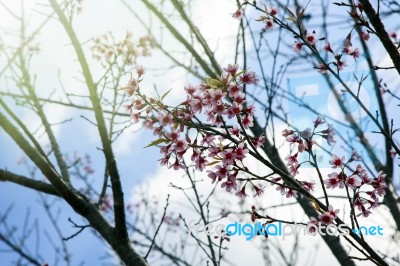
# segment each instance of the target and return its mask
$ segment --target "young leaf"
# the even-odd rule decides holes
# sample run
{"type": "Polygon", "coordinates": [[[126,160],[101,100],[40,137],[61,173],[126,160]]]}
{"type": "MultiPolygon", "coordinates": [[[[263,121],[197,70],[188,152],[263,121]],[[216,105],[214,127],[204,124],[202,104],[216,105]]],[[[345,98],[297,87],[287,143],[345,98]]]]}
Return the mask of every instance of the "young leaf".
{"type": "Polygon", "coordinates": [[[158,139],[152,142],[148,145],[143,148],[145,148],[157,145],[162,143],[166,143],[170,141],[169,140],[161,138],[159,139],[158,139]]]}

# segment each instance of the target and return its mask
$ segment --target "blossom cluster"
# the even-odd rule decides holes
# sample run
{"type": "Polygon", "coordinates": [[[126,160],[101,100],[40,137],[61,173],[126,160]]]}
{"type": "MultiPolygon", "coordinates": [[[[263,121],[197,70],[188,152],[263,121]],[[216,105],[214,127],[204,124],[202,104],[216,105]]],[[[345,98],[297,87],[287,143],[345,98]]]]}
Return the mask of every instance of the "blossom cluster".
{"type": "Polygon", "coordinates": [[[381,197],[385,196],[385,190],[386,186],[385,179],[386,175],[382,171],[378,172],[376,178],[370,178],[366,170],[361,164],[357,164],[354,171],[346,174],[345,169],[350,163],[354,162],[361,161],[361,156],[355,151],[353,151],[349,160],[346,161],[345,157],[339,157],[333,154],[330,163],[334,169],[339,169],[339,172],[333,172],[328,174],[328,178],[324,180],[327,189],[333,189],[337,188],[341,189],[344,188],[352,190],[354,195],[352,201],[353,207],[357,209],[360,213],[356,216],[368,217],[371,213],[371,210],[377,207],[381,197]]]}
{"type": "Polygon", "coordinates": [[[310,219],[307,224],[307,229],[309,233],[314,235],[317,234],[318,228],[321,224],[327,225],[332,224],[334,220],[338,217],[337,214],[341,211],[338,209],[334,209],[332,205],[328,205],[328,211],[326,211],[319,215],[318,218],[312,217],[310,219]]]}
{"type": "MultiPolygon", "coordinates": [[[[208,167],[213,166],[211,170],[207,170],[208,177],[214,182],[221,182],[221,186],[229,192],[238,189],[237,175],[245,167],[243,161],[249,152],[250,148],[254,150],[262,146],[264,142],[264,136],[249,136],[245,131],[253,126],[253,119],[255,112],[255,105],[247,105],[243,89],[243,85],[257,84],[258,80],[254,72],[243,70],[239,72],[239,65],[227,65],[219,79],[209,79],[197,86],[189,85],[185,86],[186,100],[176,107],[170,107],[164,104],[163,100],[169,92],[158,98],[147,97],[140,92],[139,86],[144,70],[138,69],[138,79],[132,78],[125,90],[128,95],[132,97],[131,103],[125,106],[130,113],[134,121],[138,122],[141,115],[144,120],[144,127],[152,131],[159,138],[148,146],[159,146],[163,158],[159,160],[161,164],[177,170],[185,168],[184,154],[188,154],[195,169],[202,171],[208,167]]],[[[249,182],[255,191],[255,196],[262,195],[263,189],[249,181],[235,194],[239,196],[246,196],[245,187],[249,182]]]]}
{"type": "MultiPolygon", "coordinates": [[[[370,178],[366,170],[361,164],[357,164],[351,173],[346,173],[346,169],[351,169],[350,164],[361,161],[361,156],[354,150],[347,161],[345,156],[338,156],[334,154],[329,162],[333,169],[338,170],[328,174],[324,182],[324,186],[328,189],[350,189],[353,193],[352,200],[352,208],[356,208],[360,212],[358,216],[368,217],[372,209],[378,206],[379,199],[385,195],[386,184],[384,178],[387,176],[381,171],[378,173],[376,178],[370,178]]],[[[285,129],[282,133],[288,143],[297,146],[294,154],[290,154],[285,158],[289,171],[292,176],[296,176],[301,165],[305,163],[309,163],[316,167],[315,162],[307,160],[300,162],[298,160],[299,154],[303,152],[308,152],[312,156],[312,148],[315,143],[313,137],[318,136],[324,138],[330,146],[335,143],[335,133],[331,124],[326,129],[320,130],[320,126],[326,122],[320,117],[316,118],[313,129],[309,128],[302,131],[285,129]]],[[[312,190],[315,183],[300,183],[308,191],[312,190]]],[[[276,189],[280,190],[283,188],[279,187],[276,189]]]]}
{"type": "Polygon", "coordinates": [[[322,117],[317,117],[315,121],[313,121],[314,125],[313,129],[307,127],[305,130],[301,131],[286,129],[282,131],[282,136],[286,137],[286,141],[292,145],[297,146],[296,152],[292,155],[288,155],[285,159],[286,160],[289,171],[292,176],[295,176],[299,173],[298,170],[303,162],[301,163],[298,162],[298,155],[303,152],[311,152],[312,148],[315,143],[314,136],[318,136],[324,138],[330,146],[336,142],[335,137],[335,133],[332,125],[328,125],[327,129],[319,129],[322,124],[326,124],[322,117]]]}

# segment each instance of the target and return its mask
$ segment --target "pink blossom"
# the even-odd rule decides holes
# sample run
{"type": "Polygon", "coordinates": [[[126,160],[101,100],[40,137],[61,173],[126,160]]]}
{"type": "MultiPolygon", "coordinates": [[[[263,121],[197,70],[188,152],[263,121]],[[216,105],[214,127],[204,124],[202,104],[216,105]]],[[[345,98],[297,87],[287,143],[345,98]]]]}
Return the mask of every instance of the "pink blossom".
{"type": "Polygon", "coordinates": [[[315,181],[307,182],[308,181],[303,181],[302,184],[303,184],[303,188],[307,190],[309,192],[313,191],[316,185],[315,181]]]}
{"type": "Polygon", "coordinates": [[[260,81],[259,80],[255,75],[255,72],[247,72],[245,73],[240,77],[240,81],[246,84],[256,84],[260,81]]]}
{"type": "Polygon", "coordinates": [[[187,144],[186,140],[182,139],[181,140],[177,140],[174,144],[173,146],[174,150],[178,152],[182,152],[186,150],[188,148],[188,144],[187,144]]]}
{"type": "Polygon", "coordinates": [[[329,51],[327,52],[333,53],[333,51],[329,42],[326,42],[324,46],[324,50],[329,51]]]}
{"type": "Polygon", "coordinates": [[[350,162],[355,161],[361,161],[362,157],[359,155],[357,151],[353,150],[351,155],[350,162]]]}
{"type": "Polygon", "coordinates": [[[273,16],[277,15],[278,11],[278,8],[276,7],[271,7],[271,11],[268,13],[272,16],[273,16]]]}
{"type": "Polygon", "coordinates": [[[332,168],[342,168],[344,166],[345,158],[344,156],[340,158],[338,156],[334,155],[332,155],[332,160],[329,161],[329,162],[332,166],[332,168]]]}
{"type": "Polygon", "coordinates": [[[359,58],[360,54],[360,52],[358,48],[357,48],[351,53],[349,54],[352,55],[354,59],[355,59],[359,58]]]}
{"type": "Polygon", "coordinates": [[[288,191],[286,193],[286,198],[298,198],[297,191],[292,189],[288,189],[288,191]]]}
{"type": "Polygon", "coordinates": [[[290,135],[286,137],[286,141],[293,144],[293,143],[297,143],[300,139],[298,135],[297,134],[294,134],[290,135]]]}
{"type": "Polygon", "coordinates": [[[314,235],[316,235],[318,232],[318,226],[319,228],[318,224],[319,224],[318,220],[314,217],[310,217],[310,221],[307,222],[307,227],[306,227],[309,234],[314,235]]]}
{"type": "Polygon", "coordinates": [[[205,168],[207,163],[208,163],[205,157],[206,156],[198,156],[196,160],[195,161],[195,166],[197,170],[201,171],[205,168]]]}
{"type": "Polygon", "coordinates": [[[235,97],[239,95],[243,90],[243,88],[239,85],[233,84],[235,85],[230,85],[227,90],[228,90],[229,96],[230,97],[234,98],[235,97]]]}
{"type": "Polygon", "coordinates": [[[175,170],[183,169],[184,167],[181,163],[180,165],[178,158],[176,158],[175,162],[168,167],[171,168],[171,167],[175,170]]]}
{"type": "Polygon", "coordinates": [[[172,115],[167,113],[168,112],[160,112],[158,117],[159,123],[163,126],[167,126],[171,124],[172,124],[173,120],[173,116],[172,115]]]}
{"type": "Polygon", "coordinates": [[[243,9],[239,9],[235,11],[232,15],[232,17],[236,19],[240,19],[242,18],[244,14],[244,10],[243,9]]]}
{"type": "Polygon", "coordinates": [[[139,119],[140,117],[138,112],[132,112],[131,116],[132,120],[134,123],[138,123],[139,121],[139,119]]]}
{"type": "Polygon", "coordinates": [[[322,223],[328,225],[326,224],[331,224],[333,222],[334,218],[331,214],[330,212],[326,212],[324,213],[319,215],[319,217],[318,217],[321,222],[322,223]]]}
{"type": "Polygon", "coordinates": [[[267,30],[272,30],[274,26],[274,23],[272,19],[266,19],[264,20],[265,26],[264,28],[267,30]]]}
{"type": "Polygon", "coordinates": [[[236,158],[236,154],[234,153],[232,149],[229,149],[222,151],[220,154],[224,164],[227,165],[232,165],[234,162],[236,158]]]}
{"type": "Polygon", "coordinates": [[[327,189],[332,188],[332,189],[335,188],[340,185],[341,181],[339,180],[338,175],[338,174],[334,172],[330,174],[328,174],[329,179],[324,180],[324,184],[325,184],[327,189]]]}
{"type": "Polygon", "coordinates": [[[242,189],[234,194],[236,195],[234,196],[242,197],[246,197],[248,196],[245,191],[246,187],[246,185],[244,185],[242,189]]]}
{"type": "Polygon", "coordinates": [[[315,31],[311,32],[313,33],[307,35],[306,38],[307,42],[311,45],[314,45],[315,44],[317,40],[315,31]]]}
{"type": "Polygon", "coordinates": [[[318,116],[315,121],[313,121],[315,129],[316,128],[320,125],[325,123],[324,119],[322,117],[318,116]]]}
{"type": "Polygon", "coordinates": [[[282,136],[287,137],[292,134],[293,134],[293,131],[288,129],[284,129],[282,132],[282,136]]]}
{"type": "Polygon", "coordinates": [[[293,164],[289,166],[289,171],[292,176],[296,176],[299,173],[298,170],[300,167],[300,165],[296,163],[293,164]]]}
{"type": "Polygon", "coordinates": [[[326,64],[324,63],[319,63],[321,64],[317,67],[315,68],[317,68],[319,73],[324,74],[326,74],[328,72],[328,68],[326,64]]]}
{"type": "Polygon", "coordinates": [[[184,91],[185,90],[187,94],[192,95],[196,92],[196,91],[195,87],[190,84],[188,84],[188,85],[184,87],[184,91]]]}
{"type": "Polygon", "coordinates": [[[137,73],[140,78],[145,72],[145,70],[143,66],[138,66],[136,70],[137,73]]]}
{"type": "Polygon", "coordinates": [[[265,141],[265,136],[260,136],[256,137],[252,139],[252,144],[256,147],[254,148],[259,148],[263,146],[265,141]]]}
{"type": "Polygon", "coordinates": [[[242,119],[242,123],[244,128],[248,128],[253,126],[254,125],[253,122],[253,117],[248,115],[243,118],[242,119]]]}
{"type": "Polygon", "coordinates": [[[337,218],[337,214],[341,211],[338,209],[334,209],[332,205],[330,205],[328,206],[328,210],[329,214],[334,218],[332,219],[336,219],[337,218]]]}
{"type": "Polygon", "coordinates": [[[254,197],[259,196],[261,196],[264,192],[265,187],[262,188],[257,186],[253,185],[253,187],[256,193],[255,193],[254,197]]]}
{"type": "Polygon", "coordinates": [[[178,130],[175,130],[171,129],[170,133],[166,133],[166,137],[170,139],[172,142],[176,142],[178,140],[180,133],[178,130]]]}
{"type": "Polygon", "coordinates": [[[309,140],[312,136],[312,132],[311,128],[308,128],[304,130],[300,133],[301,137],[307,140],[309,140]]]}
{"type": "Polygon", "coordinates": [[[301,49],[302,49],[303,43],[295,41],[295,43],[293,45],[295,52],[300,53],[301,49]]]}
{"type": "Polygon", "coordinates": [[[234,127],[233,125],[233,127],[229,129],[229,131],[232,135],[239,136],[240,132],[239,128],[235,125],[234,127]]]}
{"type": "Polygon", "coordinates": [[[355,189],[359,187],[360,185],[361,187],[361,182],[362,182],[358,175],[353,175],[349,177],[348,177],[345,182],[346,185],[352,189],[355,189]]]}
{"type": "Polygon", "coordinates": [[[344,61],[338,60],[337,65],[337,67],[339,71],[342,70],[343,70],[343,68],[347,66],[346,62],[344,61]]]}
{"type": "Polygon", "coordinates": [[[291,165],[296,164],[298,163],[297,159],[298,153],[293,154],[295,155],[289,155],[284,159],[286,160],[288,165],[290,166],[291,165]]]}
{"type": "Polygon", "coordinates": [[[247,152],[248,154],[248,150],[245,146],[243,142],[239,144],[235,150],[235,158],[238,160],[243,160],[246,156],[247,152]]]}
{"type": "Polygon", "coordinates": [[[228,64],[228,67],[223,69],[225,71],[233,76],[235,76],[239,67],[239,65],[237,64],[228,64]]]}
{"type": "Polygon", "coordinates": [[[225,188],[227,192],[229,192],[233,189],[236,190],[237,188],[236,177],[232,175],[230,175],[227,179],[226,181],[221,184],[221,188],[225,188]]]}
{"type": "Polygon", "coordinates": [[[361,32],[361,36],[363,40],[368,41],[370,38],[370,34],[367,32],[363,32],[365,31],[361,32]]]}

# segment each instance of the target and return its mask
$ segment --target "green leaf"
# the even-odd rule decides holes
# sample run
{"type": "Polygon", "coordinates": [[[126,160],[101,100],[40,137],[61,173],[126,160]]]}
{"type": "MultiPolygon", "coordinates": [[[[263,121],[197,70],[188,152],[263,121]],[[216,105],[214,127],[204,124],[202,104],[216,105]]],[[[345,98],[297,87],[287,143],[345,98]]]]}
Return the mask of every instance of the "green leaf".
{"type": "Polygon", "coordinates": [[[220,159],[219,161],[217,160],[215,161],[214,161],[210,163],[207,164],[207,166],[211,166],[216,164],[220,162],[220,159]]]}
{"type": "Polygon", "coordinates": [[[206,84],[212,88],[216,88],[220,87],[221,83],[218,79],[206,78],[205,77],[206,84]]]}
{"type": "Polygon", "coordinates": [[[166,143],[170,141],[167,139],[159,138],[161,139],[158,139],[152,142],[148,145],[143,148],[145,148],[157,145],[162,143],[166,143]]]}
{"type": "Polygon", "coordinates": [[[162,100],[169,94],[172,89],[173,88],[170,89],[162,95],[161,100],[162,100]]]}

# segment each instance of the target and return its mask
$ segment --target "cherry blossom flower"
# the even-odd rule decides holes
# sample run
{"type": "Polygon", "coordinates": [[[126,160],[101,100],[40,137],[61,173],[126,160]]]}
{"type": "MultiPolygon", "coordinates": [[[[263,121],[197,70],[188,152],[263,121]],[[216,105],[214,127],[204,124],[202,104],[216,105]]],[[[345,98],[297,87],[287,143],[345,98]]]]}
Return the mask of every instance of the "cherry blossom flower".
{"type": "Polygon", "coordinates": [[[289,166],[289,171],[292,176],[296,176],[299,173],[298,170],[300,167],[300,165],[296,163],[293,164],[289,166]]]}
{"type": "Polygon", "coordinates": [[[273,16],[277,15],[278,11],[278,8],[276,7],[271,7],[269,13],[272,17],[273,16]]]}
{"type": "Polygon", "coordinates": [[[357,48],[351,53],[349,54],[352,55],[354,59],[356,59],[360,56],[360,52],[358,48],[357,48]]]}
{"type": "Polygon", "coordinates": [[[143,66],[138,66],[136,70],[136,71],[138,75],[138,77],[141,77],[143,74],[144,76],[145,70],[143,66]]]}
{"type": "Polygon", "coordinates": [[[179,152],[183,152],[184,151],[188,148],[188,145],[186,141],[187,140],[181,139],[179,140],[178,140],[174,143],[173,147],[175,151],[179,152]]]}
{"type": "Polygon", "coordinates": [[[233,76],[235,76],[239,67],[239,65],[237,64],[228,64],[228,67],[226,68],[224,68],[222,69],[233,76]]]}
{"type": "Polygon", "coordinates": [[[328,206],[328,210],[329,214],[334,218],[332,219],[336,219],[337,218],[337,214],[341,211],[338,209],[335,210],[332,205],[330,205],[328,206]]]}
{"type": "Polygon", "coordinates": [[[311,32],[313,33],[307,35],[306,38],[307,42],[311,45],[314,45],[315,44],[317,40],[315,31],[311,32]]]}
{"type": "Polygon", "coordinates": [[[233,135],[238,136],[240,135],[240,131],[238,127],[239,126],[234,125],[236,126],[233,126],[233,127],[229,129],[229,133],[231,133],[233,135]]]}
{"type": "Polygon", "coordinates": [[[312,235],[316,235],[318,233],[319,221],[314,217],[310,217],[310,221],[307,222],[307,232],[312,235]]]}
{"type": "Polygon", "coordinates": [[[327,52],[333,53],[333,51],[329,42],[326,42],[324,46],[324,50],[329,51],[327,52]]]}
{"type": "Polygon", "coordinates": [[[210,179],[212,179],[212,184],[216,182],[217,180],[217,176],[213,171],[209,170],[208,170],[207,171],[208,174],[207,174],[210,179]]]}
{"type": "Polygon", "coordinates": [[[329,161],[329,162],[332,166],[332,168],[342,168],[344,166],[345,158],[344,156],[342,157],[341,158],[333,154],[332,156],[332,160],[329,161]]]}
{"type": "Polygon", "coordinates": [[[236,190],[237,188],[236,177],[233,175],[229,175],[226,181],[221,184],[221,188],[225,188],[227,192],[229,192],[233,189],[236,190]]]}
{"type": "Polygon", "coordinates": [[[244,15],[244,11],[243,9],[239,9],[233,13],[232,16],[233,18],[238,19],[240,20],[243,16],[244,15]]]}
{"type": "Polygon", "coordinates": [[[256,193],[255,193],[254,197],[259,196],[261,196],[264,192],[265,187],[261,188],[257,186],[253,185],[253,187],[256,193]]]}
{"type": "Polygon", "coordinates": [[[184,166],[181,164],[180,163],[178,159],[177,157],[175,161],[173,165],[172,163],[169,167],[170,169],[171,167],[175,170],[184,169],[184,166]]]}
{"type": "Polygon", "coordinates": [[[251,141],[255,148],[259,148],[263,146],[265,141],[265,136],[260,136],[253,138],[251,141]]]}
{"type": "Polygon", "coordinates": [[[351,155],[350,162],[355,161],[361,161],[362,157],[359,155],[357,151],[353,150],[351,155]]]}
{"type": "Polygon", "coordinates": [[[286,193],[286,198],[298,198],[298,196],[297,191],[292,189],[288,189],[286,193]]]}
{"type": "Polygon", "coordinates": [[[167,126],[171,124],[172,124],[173,120],[173,116],[170,114],[166,112],[160,112],[158,117],[159,123],[163,126],[167,126]]]}
{"type": "Polygon", "coordinates": [[[328,68],[326,64],[324,63],[319,63],[321,64],[317,67],[315,68],[317,68],[319,73],[324,74],[326,74],[328,72],[328,68]]]}
{"type": "Polygon", "coordinates": [[[276,191],[277,190],[278,191],[283,195],[287,194],[286,193],[286,187],[281,185],[277,185],[276,191]]]}
{"type": "Polygon", "coordinates": [[[134,123],[138,123],[139,121],[139,119],[140,117],[138,112],[132,112],[131,116],[132,120],[134,123]]]}
{"type": "Polygon", "coordinates": [[[334,219],[334,218],[331,214],[330,212],[326,212],[324,213],[319,215],[318,217],[322,224],[329,225],[327,224],[332,224],[332,223],[334,219]]]}
{"type": "Polygon", "coordinates": [[[242,121],[243,127],[247,129],[247,128],[252,127],[253,127],[254,123],[253,125],[253,117],[248,115],[246,116],[242,119],[242,121]]]}
{"type": "Polygon", "coordinates": [[[291,135],[290,135],[286,137],[286,141],[290,143],[297,143],[300,139],[298,135],[297,134],[293,134],[291,135]]]}
{"type": "Polygon", "coordinates": [[[363,32],[365,31],[361,32],[361,36],[363,40],[368,41],[370,38],[370,34],[367,32],[363,32]]]}
{"type": "Polygon", "coordinates": [[[345,182],[345,183],[349,188],[354,189],[359,188],[357,187],[361,186],[361,180],[359,176],[357,175],[353,175],[349,177],[348,177],[345,182]]]}
{"type": "Polygon", "coordinates": [[[235,150],[235,159],[239,160],[243,160],[246,156],[247,153],[249,152],[247,148],[246,148],[244,143],[243,142],[239,144],[235,150]]]}
{"type": "Polygon", "coordinates": [[[313,191],[316,185],[315,181],[307,182],[308,181],[303,181],[302,184],[304,189],[309,192],[313,191]]]}
{"type": "Polygon", "coordinates": [[[302,49],[303,43],[295,41],[295,43],[293,45],[295,52],[300,53],[301,49],[302,49]]]}
{"type": "Polygon", "coordinates": [[[256,84],[260,81],[259,80],[255,75],[255,72],[247,72],[245,73],[240,77],[240,81],[246,84],[256,84]]]}
{"type": "Polygon", "coordinates": [[[339,71],[343,70],[343,68],[347,66],[346,62],[341,60],[338,60],[337,65],[337,67],[339,71]]]}
{"type": "Polygon", "coordinates": [[[341,182],[338,177],[338,174],[334,172],[335,173],[328,174],[329,179],[324,180],[324,184],[325,184],[327,189],[332,188],[332,189],[335,188],[340,185],[341,182]]]}
{"type": "Polygon", "coordinates": [[[242,197],[246,197],[248,196],[245,191],[246,187],[246,185],[244,185],[242,189],[240,189],[237,193],[236,191],[235,196],[242,197]]]}
{"type": "Polygon", "coordinates": [[[293,132],[293,131],[288,129],[284,129],[282,132],[282,136],[287,137],[295,132],[293,132]]]}
{"type": "Polygon", "coordinates": [[[316,128],[320,125],[325,123],[324,119],[322,117],[318,116],[315,121],[313,121],[314,124],[314,128],[316,128]]]}
{"type": "Polygon", "coordinates": [[[234,153],[232,149],[228,149],[221,152],[220,155],[222,159],[224,164],[227,165],[232,165],[234,162],[236,158],[236,154],[234,153]]]}
{"type": "Polygon", "coordinates": [[[207,161],[205,156],[198,156],[196,160],[195,161],[195,166],[197,170],[202,171],[203,171],[203,170],[208,162],[209,161],[207,161]]]}
{"type": "Polygon", "coordinates": [[[312,132],[311,128],[308,128],[304,130],[300,133],[301,137],[307,140],[309,140],[312,136],[312,132]]]}
{"type": "Polygon", "coordinates": [[[289,155],[284,159],[286,160],[288,165],[290,166],[294,164],[298,165],[296,164],[298,163],[297,159],[298,153],[293,154],[295,155],[289,155]]]}
{"type": "Polygon", "coordinates": [[[274,26],[274,23],[272,19],[266,19],[264,20],[265,26],[264,28],[267,30],[272,30],[274,26]]]}
{"type": "Polygon", "coordinates": [[[243,92],[243,88],[241,86],[234,84],[235,85],[230,85],[227,90],[228,90],[229,94],[228,95],[233,98],[239,96],[240,93],[243,92]]]}

